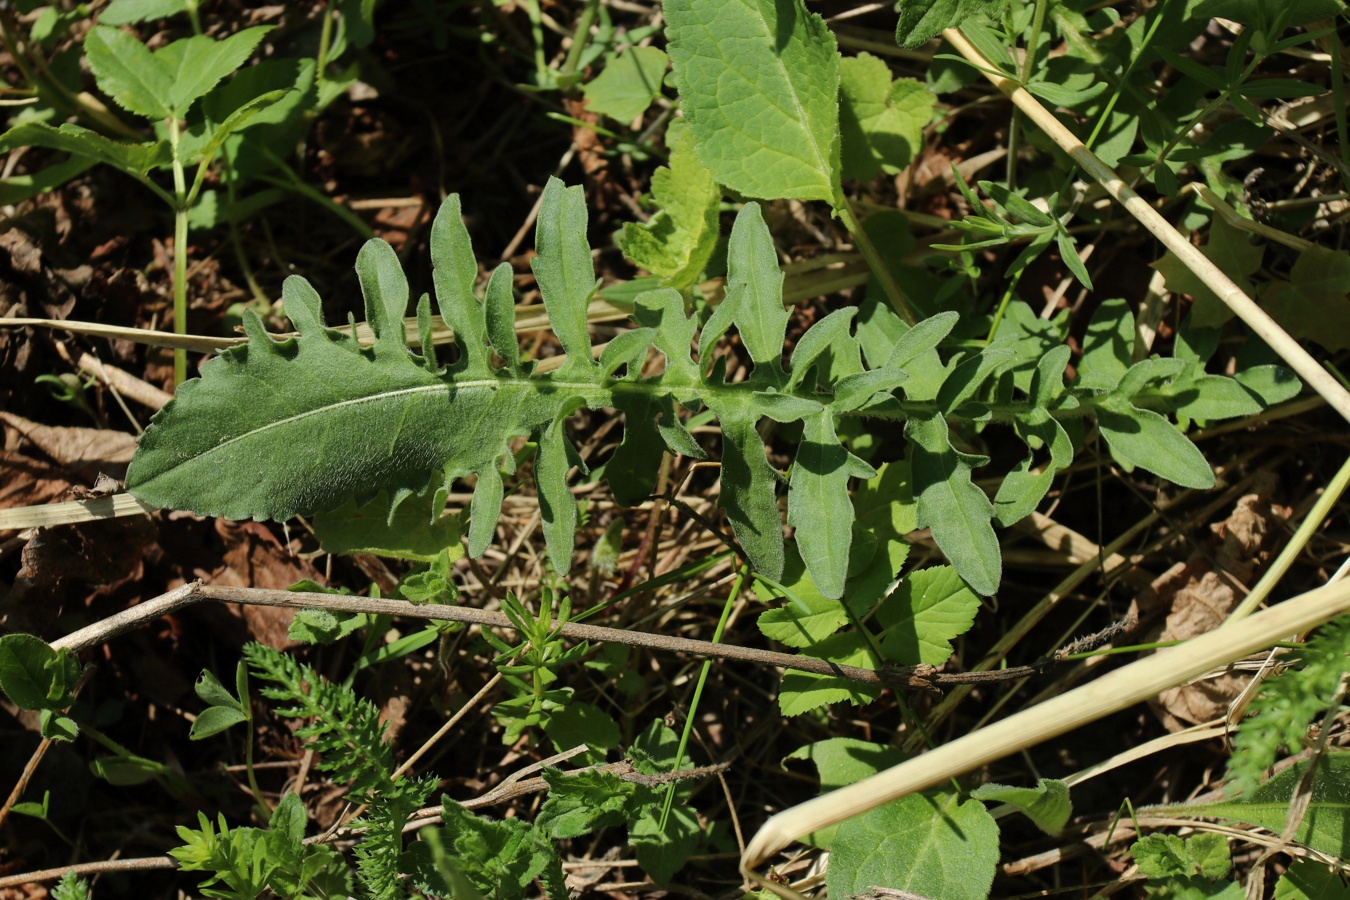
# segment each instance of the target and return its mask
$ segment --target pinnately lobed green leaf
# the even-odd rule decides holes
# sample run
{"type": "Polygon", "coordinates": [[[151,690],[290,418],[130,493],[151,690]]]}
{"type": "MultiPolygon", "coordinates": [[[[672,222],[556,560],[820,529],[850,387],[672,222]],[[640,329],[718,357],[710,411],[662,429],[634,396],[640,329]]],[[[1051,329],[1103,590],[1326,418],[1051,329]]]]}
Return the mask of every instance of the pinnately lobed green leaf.
{"type": "MultiPolygon", "coordinates": [[[[397,511],[414,495],[433,502],[419,511],[430,530],[454,481],[475,475],[468,552],[481,554],[493,536],[518,438],[536,442],[533,468],[549,555],[559,573],[569,570],[578,516],[567,473],[580,462],[567,434],[568,419],[581,408],[614,408],[625,414],[624,439],[607,466],[618,501],[637,504],[650,494],[663,451],[701,458],[705,453],[680,421],[680,409],[707,405],[722,424],[721,505],[750,566],[770,581],[778,581],[786,563],[779,486],[787,480],[787,515],[809,578],[827,601],[847,593],[877,603],[905,558],[900,536],[864,528],[869,544],[855,557],[850,480],[875,474],[843,444],[837,420],[844,415],[904,420],[910,464],[904,496],[917,498],[917,527],[928,527],[962,580],[983,596],[997,591],[1001,574],[994,505],[973,480],[973,470],[989,461],[957,450],[949,421],[991,415],[1002,378],[998,372],[1021,364],[1016,336],[944,364],[937,347],[956,323],[956,313],[941,313],[898,335],[883,363],[865,370],[851,329],[852,310],[825,316],[799,338],[789,366],[782,359],[788,314],[775,247],[758,205],[748,203],[738,215],[728,242],[727,293],[700,333],[679,292],[668,287],[641,293],[632,301],[636,323],[594,361],[586,311],[595,287],[581,191],[552,179],[543,194],[533,266],[548,314],[569,361],[555,372],[539,375],[519,358],[509,266],[493,272],[481,302],[475,294],[476,266],[456,197],[448,199],[433,223],[431,238],[436,304],[460,351],[455,363],[443,368],[431,352],[415,353],[406,342],[409,287],[394,249],[375,239],[358,254],[357,271],[374,340],[371,347],[325,325],[317,292],[300,277],[286,280],[282,301],[300,336],[277,341],[252,314],[244,318],[249,341],[212,359],[151,422],[128,469],[127,487],[145,503],[231,518],[279,519],[346,509],[389,524],[384,535],[417,556],[439,556],[455,536],[447,526],[432,546],[408,541],[397,511]],[[765,418],[802,428],[789,479],[771,465],[759,429],[765,418]],[[748,379],[729,383],[717,343],[733,327],[753,365],[748,379]],[[647,375],[646,359],[653,348],[665,358],[664,372],[647,375]]],[[[1064,385],[1065,349],[1045,352],[1021,390],[1028,395],[997,413],[1033,450],[1049,444],[1051,464],[1032,477],[1029,456],[1012,494],[999,496],[999,519],[1007,524],[1032,510],[1074,449],[1057,417],[1095,414],[1115,457],[1195,488],[1213,483],[1202,455],[1160,411],[1184,407],[1188,397],[1220,397],[1196,359],[1149,359],[1128,365],[1131,336],[1111,325],[1090,332],[1079,385],[1064,385]]],[[[1297,385],[1258,379],[1241,385],[1262,403],[1288,396],[1297,385]]],[[[924,662],[945,652],[950,623],[934,621],[927,649],[914,651],[924,662]]],[[[1203,405],[1205,415],[1223,416],[1251,408],[1227,387],[1221,401],[1203,405]]],[[[896,628],[911,615],[947,613],[957,594],[945,591],[943,603],[896,613],[896,628]]],[[[422,297],[415,322],[424,347],[431,344],[431,299],[422,297]]],[[[868,665],[865,645],[834,648],[868,665]]],[[[829,635],[824,641],[856,641],[857,635],[829,635]]]]}
{"type": "Polygon", "coordinates": [[[746,196],[767,199],[825,200],[838,207],[843,201],[839,178],[839,142],[838,119],[839,57],[834,37],[819,15],[807,11],[801,0],[667,0],[663,7],[667,22],[668,47],[681,92],[682,106],[697,139],[700,156],[718,182],[746,196]]]}
{"type": "MultiPolygon", "coordinates": [[[[576,458],[566,433],[568,417],[581,408],[619,408],[628,416],[624,442],[615,458],[620,500],[639,503],[647,494],[663,448],[697,457],[704,453],[679,422],[676,407],[702,400],[720,416],[724,430],[722,505],[755,570],[776,579],[783,567],[783,524],[776,498],[781,475],[770,466],[756,426],[765,415],[787,422],[809,417],[807,447],[788,503],[793,522],[804,522],[795,507],[827,508],[851,522],[848,478],[872,472],[841,447],[825,395],[784,392],[783,341],[788,315],[782,304],[782,279],[767,226],[753,203],[739,215],[730,241],[729,296],[705,331],[702,362],[713,356],[709,338],[735,326],[757,365],[749,384],[727,384],[688,356],[696,328],[677,292],[666,288],[636,297],[635,316],[643,326],[615,340],[599,366],[592,361],[585,309],[595,284],[586,238],[584,198],[555,180],[544,193],[534,265],[549,317],[572,361],[555,374],[535,376],[518,362],[508,270],[494,273],[482,304],[473,293],[476,268],[456,198],[448,199],[431,230],[437,304],[460,349],[458,362],[446,369],[406,346],[404,320],[410,291],[393,249],[381,241],[368,242],[356,264],[375,345],[363,348],[353,338],[325,327],[317,293],[300,277],[283,285],[284,306],[301,336],[279,341],[266,334],[255,316],[245,319],[250,341],[212,360],[151,423],[128,472],[129,488],[146,502],[232,518],[280,518],[342,509],[395,521],[403,501],[476,474],[468,550],[480,553],[491,538],[504,492],[499,466],[511,457],[511,440],[526,436],[538,442],[534,470],[550,557],[560,573],[569,569],[578,513],[566,477],[576,458]],[[650,344],[666,356],[666,373],[645,379],[640,374],[650,344]]],[[[811,572],[837,597],[847,569],[849,531],[840,536],[814,529],[803,542],[811,572]]],[[[419,333],[430,332],[430,308],[425,302],[418,309],[419,333]]],[[[422,509],[429,527],[439,509],[422,509]]]]}

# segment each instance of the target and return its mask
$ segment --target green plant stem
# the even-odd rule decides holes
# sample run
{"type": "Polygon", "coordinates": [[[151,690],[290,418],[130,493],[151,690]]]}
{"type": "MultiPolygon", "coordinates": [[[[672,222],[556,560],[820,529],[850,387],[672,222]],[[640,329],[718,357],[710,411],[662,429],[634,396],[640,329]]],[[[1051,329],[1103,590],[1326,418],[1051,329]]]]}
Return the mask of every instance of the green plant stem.
{"type": "Polygon", "coordinates": [[[588,0],[579,18],[574,32],[572,44],[566,58],[559,71],[559,75],[566,76],[575,71],[586,46],[589,41],[590,31],[598,11],[600,4],[599,0],[588,0]]]}
{"type": "Polygon", "coordinates": [[[1160,152],[1157,158],[1140,177],[1148,179],[1158,166],[1163,164],[1172,151],[1199,125],[1222,106],[1240,85],[1248,79],[1264,58],[1264,54],[1254,53],[1253,58],[1233,84],[1227,86],[1215,99],[1211,101],[1175,135],[1169,141],[1160,152]]]}
{"type": "Polygon", "coordinates": [[[531,32],[534,45],[534,59],[536,71],[536,85],[542,87],[548,83],[548,68],[544,50],[543,26],[539,0],[525,0],[525,5],[531,26],[531,32]]]}
{"type": "Polygon", "coordinates": [[[185,0],[185,5],[195,34],[200,36],[203,32],[199,14],[199,0],[185,0]]]}
{"type": "MultiPolygon", "coordinates": [[[[696,713],[711,665],[711,660],[705,660],[701,668],[679,743],[672,772],[679,771],[685,759],[685,753],[690,735],[692,731],[696,713]]],[[[732,585],[711,641],[714,645],[719,643],[748,571],[748,566],[743,566],[732,585]]],[[[664,833],[672,806],[677,782],[672,781],[667,790],[660,820],[660,831],[664,833]]]]}
{"type": "Polygon", "coordinates": [[[1024,266],[1013,273],[1011,278],[1009,279],[999,306],[994,316],[988,333],[987,340],[992,342],[998,330],[999,326],[1009,304],[1015,293],[1016,287],[1026,267],[1024,266]]]}
{"type": "MultiPolygon", "coordinates": [[[[1138,52],[1133,54],[1106,104],[1085,144],[1089,149],[1093,147],[1102,130],[1106,125],[1128,82],[1138,62],[1148,56],[1147,51],[1162,19],[1161,5],[1157,5],[1147,13],[1153,17],[1141,42],[1138,52]]],[[[1067,177],[1071,179],[1073,175],[1072,171],[1067,177]]]]}
{"type": "Polygon", "coordinates": [[[887,266],[856,216],[849,201],[845,198],[842,204],[835,207],[835,211],[849,232],[872,272],[878,279],[894,311],[911,327],[917,324],[918,319],[904,297],[902,292],[891,271],[887,266]]]}
{"type": "Polygon", "coordinates": [[[303,182],[290,167],[277,159],[288,178],[281,179],[270,176],[259,176],[261,181],[299,194],[323,207],[349,225],[361,235],[363,239],[368,240],[377,236],[366,222],[349,209],[337,203],[310,185],[303,182]]]}
{"type": "MultiPolygon", "coordinates": [[[[174,267],[173,282],[174,310],[174,332],[179,335],[187,335],[187,292],[188,194],[184,169],[179,150],[181,134],[179,122],[175,117],[168,120],[175,196],[175,232],[173,256],[174,267]]],[[[180,347],[174,349],[174,381],[175,387],[187,380],[187,363],[186,350],[180,347]]]]}
{"type": "Polygon", "coordinates": [[[248,697],[240,697],[245,713],[246,740],[245,753],[246,777],[255,801],[264,822],[269,821],[272,815],[272,811],[261,790],[256,777],[254,755],[254,738],[253,733],[254,721],[250,702],[248,697]]]}
{"type": "MultiPolygon", "coordinates": [[[[1342,48],[1338,34],[1334,30],[1328,38],[1329,50],[1331,58],[1331,85],[1334,99],[1333,108],[1342,162],[1350,163],[1350,129],[1347,125],[1346,99],[1342,63],[1342,48]]],[[[1343,182],[1350,188],[1350,177],[1347,173],[1347,166],[1343,165],[1340,169],[1343,182]]]]}
{"type": "Polygon", "coordinates": [[[1291,539],[1251,591],[1227,618],[1221,627],[1233,625],[1255,612],[1288,570],[1316,531],[1321,527],[1350,483],[1350,459],[1349,457],[1326,487],[1291,539]]]}
{"type": "MultiPolygon", "coordinates": [[[[1045,0],[1036,0],[1031,28],[1019,73],[1019,81],[1023,86],[1030,81],[1040,38],[1043,30],[1048,4],[1045,0]]],[[[1016,185],[1017,149],[1021,130],[1020,111],[1014,107],[1010,124],[1008,141],[1009,145],[1007,161],[1007,185],[1010,190],[1015,190],[1016,185]]]]}
{"type": "Polygon", "coordinates": [[[334,15],[334,11],[325,5],[323,15],[319,46],[316,58],[316,87],[321,86],[324,79],[331,45],[334,15]]]}

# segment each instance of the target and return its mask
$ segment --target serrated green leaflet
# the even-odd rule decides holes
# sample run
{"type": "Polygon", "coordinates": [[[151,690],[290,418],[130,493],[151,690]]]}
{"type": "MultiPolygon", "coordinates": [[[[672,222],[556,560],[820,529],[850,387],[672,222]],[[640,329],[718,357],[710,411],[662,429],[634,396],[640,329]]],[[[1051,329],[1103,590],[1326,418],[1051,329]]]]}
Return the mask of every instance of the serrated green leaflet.
{"type": "Polygon", "coordinates": [[[958,27],[966,20],[981,14],[997,20],[1007,5],[1007,0],[902,0],[899,5],[900,16],[896,32],[896,41],[902,46],[912,49],[932,39],[945,29],[958,27]]]}
{"type": "Polygon", "coordinates": [[[1020,787],[991,783],[983,784],[971,793],[972,798],[983,801],[1006,803],[1015,807],[1033,821],[1037,827],[1048,834],[1058,834],[1067,822],[1072,810],[1068,785],[1062,780],[1040,778],[1036,787],[1020,787]]]}
{"type": "Polygon", "coordinates": [[[844,203],[839,183],[838,96],[838,54],[834,37],[819,16],[806,10],[801,0],[668,0],[663,7],[667,22],[668,47],[681,90],[682,107],[698,141],[699,154],[718,182],[751,198],[825,200],[838,207],[844,203]]]}
{"type": "Polygon", "coordinates": [[[174,73],[166,62],[160,59],[129,33],[105,26],[97,26],[87,34],[84,43],[86,57],[100,89],[126,110],[153,119],[166,119],[174,112],[170,97],[174,84],[174,73]]]}
{"type": "Polygon", "coordinates": [[[840,117],[842,178],[869,180],[884,171],[896,172],[905,167],[922,146],[923,130],[930,120],[935,97],[923,84],[913,79],[892,80],[890,71],[883,60],[863,52],[859,56],[841,59],[841,102],[840,117]]]}
{"type": "Polygon", "coordinates": [[[660,277],[671,287],[682,290],[693,285],[714,251],[718,235],[718,208],[720,193],[711,173],[699,160],[695,152],[693,135],[687,128],[673,147],[669,166],[658,168],[652,177],[652,196],[661,209],[647,224],[627,223],[618,242],[626,255],[638,266],[660,277]]]}
{"type": "Polygon", "coordinates": [[[830,897],[849,897],[878,886],[946,900],[986,900],[998,860],[998,826],[979,800],[961,801],[957,794],[945,793],[911,795],[841,823],[832,844],[827,880],[830,897]]]}
{"type": "Polygon", "coordinates": [[[979,598],[965,585],[951,567],[938,566],[909,573],[882,602],[875,613],[876,623],[883,629],[879,639],[888,661],[904,665],[943,665],[952,655],[951,640],[969,630],[980,604],[979,598]]]}

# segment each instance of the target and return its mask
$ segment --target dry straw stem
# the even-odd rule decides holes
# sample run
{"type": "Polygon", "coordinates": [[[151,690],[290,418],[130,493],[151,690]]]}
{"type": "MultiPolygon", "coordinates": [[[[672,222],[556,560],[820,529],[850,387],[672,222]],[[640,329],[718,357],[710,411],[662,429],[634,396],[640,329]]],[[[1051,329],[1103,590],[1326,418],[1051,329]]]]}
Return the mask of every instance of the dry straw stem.
{"type": "Polygon", "coordinates": [[[1310,591],[1246,619],[1105,674],[1093,682],[945,744],[938,749],[771,817],[753,838],[742,857],[742,873],[764,883],[752,870],[801,836],[861,814],[913,792],[923,790],[1124,709],[1182,683],[1350,611],[1350,582],[1342,581],[1310,591]]]}
{"type": "Polygon", "coordinates": [[[1343,387],[1266,313],[1232,281],[1093,153],[1083,143],[1031,94],[1010,78],[997,74],[997,67],[980,53],[957,28],[949,28],[942,34],[966,59],[981,69],[986,78],[1011,99],[1015,106],[1037,125],[1086,172],[1096,180],[1168,249],[1172,252],[1319,394],[1346,419],[1350,421],[1350,392],[1343,387]]]}

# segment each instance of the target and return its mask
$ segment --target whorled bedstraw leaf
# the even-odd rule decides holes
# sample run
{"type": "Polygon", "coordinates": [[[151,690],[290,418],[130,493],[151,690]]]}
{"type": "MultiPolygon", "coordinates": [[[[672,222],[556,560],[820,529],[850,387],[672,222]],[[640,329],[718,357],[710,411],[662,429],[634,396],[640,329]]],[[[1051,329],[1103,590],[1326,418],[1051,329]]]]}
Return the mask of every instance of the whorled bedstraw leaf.
{"type": "Polygon", "coordinates": [[[1021,787],[991,783],[983,784],[971,792],[971,797],[978,800],[1010,804],[1030,818],[1038,828],[1050,835],[1060,834],[1072,812],[1068,785],[1063,780],[1040,778],[1036,787],[1021,787]]]}
{"type": "Polygon", "coordinates": [[[963,802],[955,793],[932,792],[911,795],[842,822],[832,843],[827,883],[830,897],[851,897],[878,886],[944,900],[987,900],[999,857],[998,825],[980,801],[971,799],[963,802]]]}
{"type": "Polygon", "coordinates": [[[838,207],[843,201],[839,178],[839,55],[834,37],[820,16],[806,10],[802,0],[668,0],[663,7],[667,22],[668,45],[680,91],[682,109],[695,135],[699,156],[720,183],[745,196],[767,199],[825,200],[838,207]]]}
{"type": "Polygon", "coordinates": [[[918,502],[918,525],[931,529],[935,541],[964,580],[979,594],[989,597],[996,592],[1001,578],[1001,550],[991,524],[994,508],[986,495],[973,481],[970,460],[951,446],[947,423],[941,416],[917,417],[907,420],[905,431],[908,442],[915,497],[918,502]]]}
{"type": "Polygon", "coordinates": [[[670,287],[683,290],[695,283],[714,251],[719,231],[718,210],[721,193],[711,173],[699,160],[695,151],[693,133],[685,128],[672,149],[668,167],[659,167],[652,176],[652,196],[660,210],[646,224],[626,223],[618,242],[625,255],[636,265],[659,277],[670,287]]]}
{"type": "Polygon", "coordinates": [[[589,110],[608,116],[626,125],[645,112],[661,89],[668,60],[666,53],[656,47],[632,46],[621,53],[606,54],[603,68],[599,75],[582,88],[589,110]]]}
{"type": "Polygon", "coordinates": [[[982,14],[997,20],[1007,6],[1007,0],[901,0],[899,7],[900,15],[896,32],[896,42],[906,48],[913,49],[939,35],[944,29],[958,27],[969,18],[982,14]]]}
{"type": "Polygon", "coordinates": [[[841,96],[840,117],[842,178],[869,180],[884,171],[897,172],[907,166],[923,142],[923,129],[930,121],[935,97],[922,83],[914,79],[892,80],[890,69],[883,60],[868,53],[862,53],[840,60],[841,96]]]}
{"type": "Polygon", "coordinates": [[[968,631],[981,602],[950,566],[936,566],[909,572],[883,600],[876,610],[875,621],[880,628],[879,640],[887,661],[902,665],[942,665],[950,658],[953,651],[951,640],[968,631]]]}

